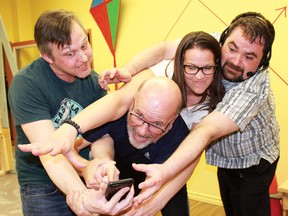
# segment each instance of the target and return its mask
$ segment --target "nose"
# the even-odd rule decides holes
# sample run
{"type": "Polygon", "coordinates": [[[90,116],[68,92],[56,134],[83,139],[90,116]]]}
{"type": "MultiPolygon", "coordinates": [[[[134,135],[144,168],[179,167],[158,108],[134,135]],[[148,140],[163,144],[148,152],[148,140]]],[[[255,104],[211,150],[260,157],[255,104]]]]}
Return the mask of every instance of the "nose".
{"type": "Polygon", "coordinates": [[[196,76],[196,78],[200,80],[201,79],[204,77],[203,69],[200,69],[195,76],[196,76]]]}
{"type": "Polygon", "coordinates": [[[143,124],[138,126],[137,128],[137,132],[138,130],[139,135],[144,136],[147,134],[149,129],[149,125],[148,124],[144,122],[143,124]]]}
{"type": "Polygon", "coordinates": [[[241,55],[236,55],[233,60],[233,64],[237,66],[239,66],[241,61],[241,55]]]}
{"type": "Polygon", "coordinates": [[[88,61],[88,58],[85,52],[81,50],[78,52],[78,56],[81,61],[86,62],[88,61]]]}

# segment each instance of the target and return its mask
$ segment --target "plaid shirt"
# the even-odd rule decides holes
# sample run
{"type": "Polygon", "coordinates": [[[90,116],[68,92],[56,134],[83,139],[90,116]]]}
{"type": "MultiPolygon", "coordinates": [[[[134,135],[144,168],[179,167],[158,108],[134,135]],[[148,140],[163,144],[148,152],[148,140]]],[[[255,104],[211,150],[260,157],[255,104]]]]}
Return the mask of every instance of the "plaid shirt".
{"type": "Polygon", "coordinates": [[[235,122],[239,126],[240,130],[230,135],[225,136],[211,143],[206,150],[206,160],[208,164],[224,168],[234,169],[238,169],[250,167],[259,163],[260,159],[262,158],[272,163],[279,157],[279,127],[276,120],[273,94],[270,88],[270,78],[269,73],[267,70],[258,72],[252,77],[242,82],[230,82],[226,80],[223,80],[223,84],[226,90],[226,94],[222,101],[217,106],[215,110],[223,114],[235,122]]]}

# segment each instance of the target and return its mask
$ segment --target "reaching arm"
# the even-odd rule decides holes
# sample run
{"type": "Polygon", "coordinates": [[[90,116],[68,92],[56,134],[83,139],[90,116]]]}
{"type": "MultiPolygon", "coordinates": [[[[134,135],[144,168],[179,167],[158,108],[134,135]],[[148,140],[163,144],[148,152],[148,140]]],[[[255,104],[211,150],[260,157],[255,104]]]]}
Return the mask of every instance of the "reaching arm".
{"type": "MultiPolygon", "coordinates": [[[[146,70],[133,77],[132,81],[129,82],[121,87],[120,89],[109,94],[96,101],[87,107],[76,116],[72,120],[76,122],[80,127],[83,133],[91,129],[99,126],[107,122],[120,118],[129,108],[133,100],[133,98],[138,88],[143,81],[154,76],[150,70],[146,70]]],[[[71,151],[74,146],[74,144],[77,134],[77,132],[74,127],[70,125],[65,123],[53,133],[42,142],[35,143],[27,145],[19,145],[19,148],[23,151],[27,152],[31,152],[37,156],[49,153],[54,156],[60,153],[67,154],[71,154],[70,150],[71,151]]]]}
{"type": "Polygon", "coordinates": [[[105,197],[105,192],[108,181],[119,180],[119,172],[115,165],[115,162],[113,161],[114,155],[114,144],[113,139],[108,135],[106,135],[91,144],[91,149],[93,160],[87,161],[87,165],[82,171],[87,187],[96,189],[98,190],[94,190],[74,191],[67,196],[67,203],[72,207],[73,211],[80,215],[84,212],[88,211],[92,214],[97,213],[108,214],[114,214],[118,212],[131,206],[134,191],[135,190],[131,189],[128,195],[124,200],[120,201],[120,199],[123,195],[129,188],[122,189],[114,195],[110,201],[107,201],[105,197]]]}
{"type": "MultiPolygon", "coordinates": [[[[72,190],[82,190],[86,188],[77,173],[72,166],[68,161],[63,155],[59,155],[56,157],[52,157],[49,155],[45,155],[40,157],[40,159],[46,171],[51,179],[60,190],[67,194],[72,190]]],[[[53,124],[51,120],[42,120],[40,121],[33,122],[22,125],[23,130],[26,135],[31,142],[40,142],[42,141],[55,131],[53,124]]]]}
{"type": "Polygon", "coordinates": [[[130,212],[126,212],[125,216],[135,215],[154,215],[162,209],[164,208],[164,207],[171,199],[186,183],[192,174],[195,168],[199,161],[200,157],[200,155],[193,163],[186,168],[177,175],[163,186],[159,191],[148,200],[143,203],[143,201],[141,204],[137,202],[137,198],[141,196],[142,192],[136,197],[134,199],[134,204],[133,208],[128,211],[130,212]]]}
{"type": "Polygon", "coordinates": [[[177,47],[180,41],[181,40],[176,40],[169,42],[162,42],[158,44],[152,46],[145,49],[139,53],[125,64],[122,68],[115,68],[102,71],[99,77],[99,83],[102,88],[108,90],[108,84],[122,82],[126,83],[126,82],[130,81],[131,77],[143,70],[148,68],[160,62],[165,59],[173,59],[175,55],[177,47]]]}
{"type": "Polygon", "coordinates": [[[130,71],[131,75],[134,75],[143,70],[147,68],[156,64],[165,59],[173,59],[175,55],[177,47],[179,43],[179,39],[178,41],[163,42],[147,48],[142,51],[139,53],[123,66],[125,68],[129,71],[130,71]]]}
{"type": "Polygon", "coordinates": [[[99,188],[101,183],[107,184],[110,180],[111,181],[119,180],[119,171],[116,167],[114,159],[114,142],[112,138],[108,135],[106,135],[91,144],[91,151],[93,160],[89,161],[88,165],[81,171],[84,177],[86,184],[87,188],[99,188]]]}
{"type": "Polygon", "coordinates": [[[146,181],[141,183],[139,186],[140,189],[145,189],[144,193],[136,199],[139,204],[147,199],[156,192],[170,179],[177,173],[179,173],[182,169],[186,167],[195,160],[208,145],[210,142],[223,136],[239,130],[239,127],[230,119],[221,113],[216,111],[214,111],[207,116],[202,120],[197,125],[189,134],[184,140],[181,144],[168,160],[163,164],[153,164],[147,165],[141,164],[137,165],[133,165],[134,169],[139,170],[137,171],[145,172],[148,177],[146,181]]]}

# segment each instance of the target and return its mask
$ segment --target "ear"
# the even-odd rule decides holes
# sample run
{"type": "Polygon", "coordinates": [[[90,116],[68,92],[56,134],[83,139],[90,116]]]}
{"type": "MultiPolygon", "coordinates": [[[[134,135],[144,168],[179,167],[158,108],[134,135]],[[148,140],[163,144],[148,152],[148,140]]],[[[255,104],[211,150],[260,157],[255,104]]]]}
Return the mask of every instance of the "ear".
{"type": "Polygon", "coordinates": [[[170,123],[169,126],[168,126],[166,131],[169,131],[173,126],[174,121],[176,120],[179,115],[178,113],[170,123]]]}
{"type": "Polygon", "coordinates": [[[54,62],[46,53],[42,53],[41,55],[43,59],[49,63],[49,64],[53,64],[54,62]]]}

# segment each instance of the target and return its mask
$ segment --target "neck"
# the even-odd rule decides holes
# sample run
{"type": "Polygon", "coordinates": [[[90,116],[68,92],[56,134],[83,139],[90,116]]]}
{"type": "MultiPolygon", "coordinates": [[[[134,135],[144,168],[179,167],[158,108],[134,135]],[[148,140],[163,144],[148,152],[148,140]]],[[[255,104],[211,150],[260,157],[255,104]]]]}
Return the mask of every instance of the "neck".
{"type": "Polygon", "coordinates": [[[187,99],[187,107],[198,104],[200,101],[202,97],[202,95],[196,95],[192,93],[190,93],[186,95],[187,99]]]}

